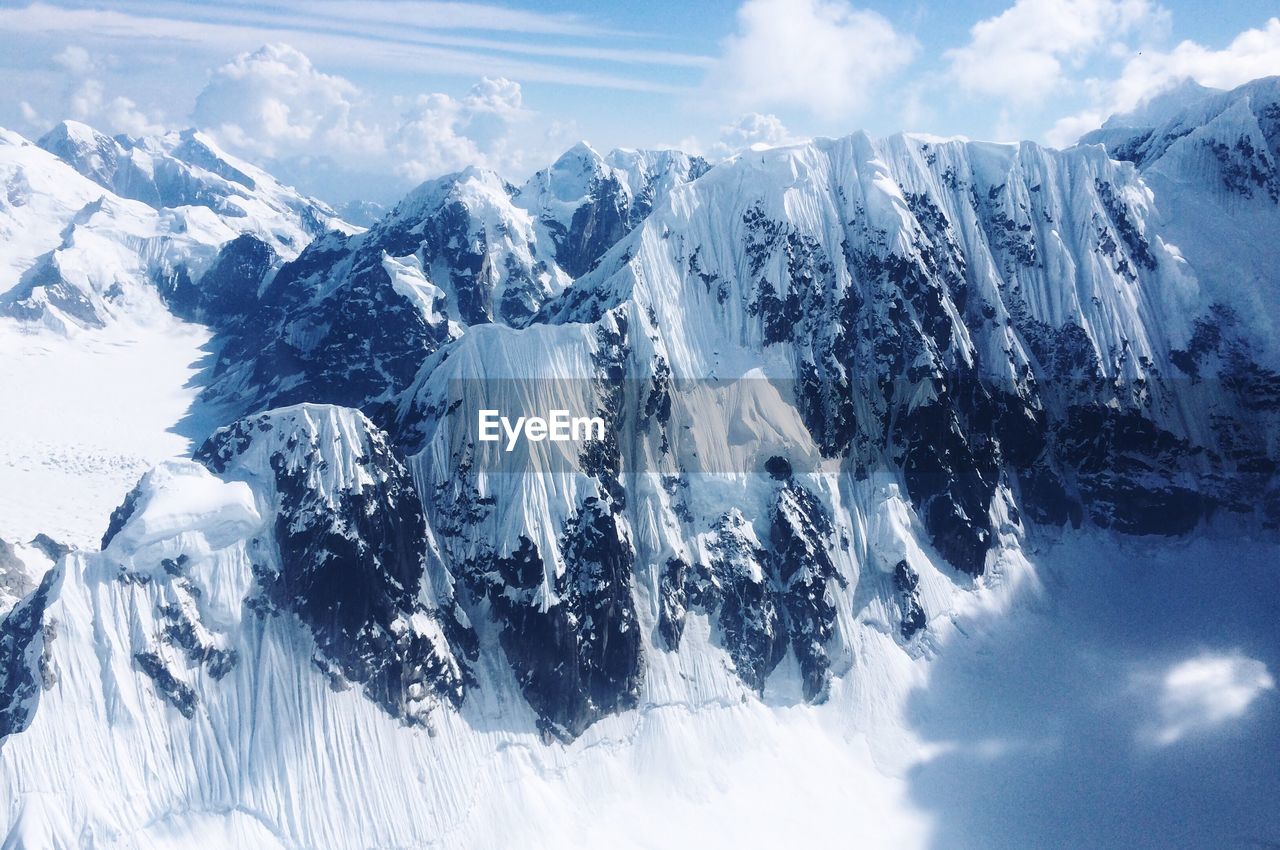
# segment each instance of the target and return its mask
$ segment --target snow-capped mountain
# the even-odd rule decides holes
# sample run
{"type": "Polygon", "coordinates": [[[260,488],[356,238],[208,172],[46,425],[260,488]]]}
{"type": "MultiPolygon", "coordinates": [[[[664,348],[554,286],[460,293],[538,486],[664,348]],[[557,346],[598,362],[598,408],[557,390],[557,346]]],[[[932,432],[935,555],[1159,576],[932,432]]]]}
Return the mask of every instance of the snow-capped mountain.
{"type": "MultiPolygon", "coordinates": [[[[1273,554],[1280,515],[1280,385],[1267,328],[1246,306],[1274,297],[1279,205],[1268,190],[1280,152],[1280,88],[1267,79],[1226,94],[1187,91],[1070,149],[866,134],[743,153],[713,167],[682,154],[572,149],[520,189],[479,168],[425,183],[364,232],[325,231],[293,257],[285,243],[250,227],[221,242],[189,286],[153,283],[169,308],[210,325],[218,348],[204,394],[235,412],[191,454],[148,471],[111,516],[100,550],[62,553],[36,584],[26,549],[0,548],[0,587],[18,600],[0,625],[0,807],[12,846],[164,846],[166,842],[301,847],[655,844],[646,802],[678,815],[710,802],[733,798],[719,841],[777,842],[749,816],[761,809],[801,833],[885,846],[928,845],[910,818],[879,818],[912,775],[946,752],[913,735],[909,700],[955,648],[1051,582],[1049,551],[1149,545],[1149,563],[1189,563],[1188,539],[1214,518],[1273,554]],[[487,442],[478,430],[483,409],[528,416],[558,410],[603,421],[603,438],[487,442]],[[1241,228],[1230,259],[1189,230],[1221,214],[1241,228]],[[1229,299],[1220,263],[1249,271],[1229,299]],[[763,799],[732,795],[760,781],[763,799]]],[[[44,142],[79,169],[15,138],[9,159],[27,182],[7,226],[39,246],[78,217],[166,215],[134,197],[168,190],[166,156],[213,175],[177,136],[163,145],[100,140],[60,152],[66,129],[44,142]]],[[[111,249],[57,236],[56,258],[109,256],[130,239],[97,228],[111,249]]],[[[1150,623],[1143,598],[1109,606],[1150,623]]],[[[117,310],[100,281],[83,289],[117,310]]]]}
{"type": "Polygon", "coordinates": [[[119,196],[140,201],[158,209],[194,206],[209,208],[224,218],[243,219],[242,231],[254,234],[285,256],[294,256],[313,238],[330,230],[353,231],[331,208],[282,184],[268,173],[223,151],[205,134],[191,129],[158,137],[107,137],[81,122],[63,121],[39,139],[37,144],[60,158],[81,174],[119,196]]]}
{"type": "Polygon", "coordinates": [[[203,291],[242,291],[238,306],[202,317],[224,328],[227,343],[209,394],[246,412],[313,399],[362,408],[378,421],[413,378],[424,358],[468,327],[492,322],[523,328],[545,303],[571,284],[576,268],[585,268],[642,221],[654,202],[700,173],[706,164],[676,152],[615,151],[606,159],[580,144],[519,190],[488,169],[471,168],[422,184],[363,234],[328,233],[277,272],[269,246],[247,236],[228,247],[222,259],[236,271],[212,270],[203,291]]]}
{"type": "Polygon", "coordinates": [[[538,172],[520,189],[517,203],[530,212],[539,228],[540,244],[552,246],[556,262],[572,277],[582,276],[610,247],[637,226],[674,187],[697,178],[709,168],[707,161],[675,151],[615,150],[603,157],[586,143],[579,143],[564,153],[548,168],[538,172]]]}
{"type": "Polygon", "coordinates": [[[1201,315],[1205,327],[1230,339],[1237,336],[1273,368],[1280,363],[1280,324],[1280,294],[1272,278],[1277,211],[1280,207],[1280,77],[1260,79],[1228,92],[1185,86],[1157,99],[1144,110],[1110,119],[1104,127],[1085,136],[1082,143],[1102,143],[1113,157],[1134,162],[1160,202],[1162,225],[1168,239],[1196,270],[1202,295],[1201,315]]]}
{"type": "Polygon", "coordinates": [[[428,360],[399,411],[399,443],[410,452],[428,513],[463,581],[491,603],[514,672],[549,730],[573,736],[608,706],[630,707],[640,700],[642,671],[655,655],[675,650],[689,609],[707,613],[743,682],[761,691],[783,658],[799,667],[805,700],[825,699],[833,670],[847,669],[857,624],[841,617],[871,592],[891,611],[892,630],[908,643],[936,613],[918,597],[921,573],[981,575],[1025,534],[1025,523],[1098,526],[1142,534],[1179,534],[1221,507],[1277,521],[1274,407],[1261,402],[1277,377],[1254,363],[1231,366],[1196,390],[1175,366],[1196,332],[1187,298],[1195,274],[1159,237],[1151,197],[1134,169],[1093,146],[1066,151],[897,137],[879,142],[861,136],[741,156],[682,187],[586,276],[545,306],[529,329],[475,328],[428,360]],[[541,408],[600,413],[612,439],[568,460],[539,445],[526,456],[485,452],[472,426],[481,407],[524,412],[532,396],[541,408]],[[577,641],[577,679],[595,682],[591,695],[561,684],[568,645],[544,660],[530,650],[579,621],[593,624],[577,641]],[[898,498],[909,505],[910,541],[868,539],[898,498]],[[645,599],[651,620],[635,614],[645,599]]]}
{"type": "Polygon", "coordinates": [[[332,229],[349,233],[355,231],[323,205],[303,197],[258,170],[221,152],[203,135],[192,130],[156,139],[111,139],[78,122],[63,122],[43,137],[37,146],[6,130],[0,142],[0,169],[7,188],[2,210],[6,246],[0,268],[0,312],[66,332],[88,327],[101,327],[120,316],[136,319],[164,310],[158,302],[199,286],[201,276],[215,261],[222,246],[243,234],[251,234],[284,260],[294,257],[314,236],[332,229]]]}

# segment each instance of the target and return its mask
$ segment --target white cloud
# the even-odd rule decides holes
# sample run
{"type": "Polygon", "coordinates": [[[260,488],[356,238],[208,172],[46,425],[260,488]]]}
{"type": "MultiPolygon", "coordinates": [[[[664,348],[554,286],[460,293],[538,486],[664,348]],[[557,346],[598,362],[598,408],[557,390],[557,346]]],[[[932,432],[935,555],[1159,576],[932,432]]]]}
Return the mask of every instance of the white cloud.
{"type": "Polygon", "coordinates": [[[395,168],[401,175],[417,180],[470,165],[486,166],[505,173],[521,169],[523,152],[513,139],[513,128],[532,117],[522,105],[522,93],[519,85],[511,80],[483,78],[464,98],[456,99],[446,94],[432,94],[419,96],[394,134],[393,148],[404,160],[395,168]]]}
{"type": "Polygon", "coordinates": [[[359,90],[347,80],[318,71],[304,54],[286,44],[269,44],[251,53],[243,53],[214,71],[210,81],[197,98],[193,115],[197,123],[242,152],[267,157],[300,152],[347,155],[379,153],[383,145],[380,137],[353,117],[353,101],[359,90]]]}
{"type": "Polygon", "coordinates": [[[20,113],[23,119],[28,125],[39,126],[46,123],[42,116],[38,112],[28,101],[24,100],[19,103],[20,113]]]}
{"type": "Polygon", "coordinates": [[[53,57],[55,64],[69,73],[76,74],[87,74],[94,68],[94,64],[88,51],[82,47],[69,45],[53,57]]]}
{"type": "Polygon", "coordinates": [[[1280,18],[1272,18],[1263,27],[1242,32],[1221,50],[1214,50],[1188,40],[1167,51],[1145,50],[1127,62],[1118,76],[1112,79],[1095,79],[1088,82],[1091,104],[1088,108],[1058,121],[1045,137],[1051,144],[1062,145],[1072,144],[1081,134],[1097,127],[1110,115],[1132,111],[1146,101],[1186,80],[1192,80],[1205,86],[1228,89],[1260,77],[1280,74],[1280,18]]]}
{"type": "Polygon", "coordinates": [[[816,114],[846,117],[861,109],[875,86],[911,61],[918,47],[913,39],[897,32],[889,21],[875,12],[859,9],[842,0],[746,0],[737,12],[737,31],[724,42],[723,56],[710,75],[712,88],[742,108],[761,108],[779,105],[804,108],[816,114]]]}
{"type": "Polygon", "coordinates": [[[1160,677],[1156,692],[1156,720],[1144,730],[1144,738],[1159,746],[1171,745],[1191,735],[1211,730],[1243,716],[1258,697],[1275,688],[1275,681],[1263,663],[1236,652],[1224,654],[1207,653],[1175,664],[1160,677]]]}
{"type": "Polygon", "coordinates": [[[740,116],[736,121],[721,128],[719,139],[709,152],[713,157],[723,157],[732,155],[748,148],[775,147],[799,141],[787,129],[781,120],[775,115],[751,112],[740,116]]]}
{"type": "MultiPolygon", "coordinates": [[[[487,4],[414,2],[410,0],[362,0],[356,3],[285,0],[250,9],[240,4],[203,4],[192,18],[193,4],[118,4],[120,8],[66,7],[38,0],[23,6],[0,3],[0,39],[60,37],[69,40],[95,40],[107,37],[126,50],[178,55],[189,63],[194,56],[219,58],[261,43],[286,42],[323,61],[340,61],[344,66],[384,72],[455,74],[459,68],[471,69],[477,74],[618,90],[675,93],[683,87],[649,78],[653,75],[635,71],[640,66],[702,68],[711,63],[708,57],[640,47],[619,47],[619,37],[572,15],[521,12],[487,4]],[[511,33],[536,33],[556,38],[553,42],[512,37],[511,33]],[[497,38],[459,34],[471,29],[503,35],[497,38]],[[607,69],[609,65],[621,66],[621,74],[607,69]]],[[[629,33],[631,44],[653,35],[629,33]]]]}
{"type": "MultiPolygon", "coordinates": [[[[132,99],[122,96],[109,97],[101,79],[102,65],[84,48],[70,44],[52,57],[54,64],[68,75],[71,88],[67,91],[65,105],[59,117],[70,117],[90,124],[110,134],[123,133],[135,136],[163,132],[163,115],[159,111],[145,112],[132,99]]],[[[23,101],[21,108],[24,120],[34,126],[45,123],[31,105],[23,101]]]]}
{"type": "Polygon", "coordinates": [[[967,92],[1027,103],[1042,99],[1065,86],[1069,72],[1100,52],[1116,48],[1122,36],[1154,34],[1168,25],[1168,13],[1149,0],[1019,0],[999,15],[980,21],[972,27],[967,45],[946,52],[950,76],[967,92]]]}
{"type": "Polygon", "coordinates": [[[512,177],[519,173],[529,148],[543,154],[538,117],[524,106],[521,85],[505,78],[481,78],[464,97],[432,92],[386,102],[372,97],[348,80],[322,72],[302,52],[286,44],[272,44],[239,56],[215,70],[206,88],[198,95],[193,115],[197,125],[237,153],[266,162],[325,162],[330,178],[342,172],[394,174],[403,180],[416,182],[471,165],[488,167],[512,177]]]}

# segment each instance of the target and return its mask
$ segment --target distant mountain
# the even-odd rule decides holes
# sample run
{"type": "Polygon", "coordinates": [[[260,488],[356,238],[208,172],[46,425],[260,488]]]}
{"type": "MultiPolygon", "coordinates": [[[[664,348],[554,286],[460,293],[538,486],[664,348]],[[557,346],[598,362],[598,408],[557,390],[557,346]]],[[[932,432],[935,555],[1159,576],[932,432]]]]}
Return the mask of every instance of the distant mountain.
{"type": "Polygon", "coordinates": [[[284,187],[262,172],[219,151],[205,136],[192,131],[143,140],[111,139],[77,122],[63,122],[41,139],[39,147],[6,130],[0,138],[0,172],[8,189],[0,214],[8,239],[0,264],[0,312],[68,332],[77,328],[100,327],[121,314],[139,318],[163,308],[158,299],[193,299],[199,277],[214,263],[221,247],[242,234],[252,234],[282,260],[295,256],[313,237],[331,228],[348,233],[355,231],[324,206],[284,187]]]}
{"type": "Polygon", "coordinates": [[[366,227],[372,226],[388,212],[387,208],[377,202],[367,201],[349,201],[339,208],[338,213],[344,220],[357,226],[366,227]]]}
{"type": "Polygon", "coordinates": [[[705,170],[705,162],[674,152],[615,151],[606,159],[580,144],[518,189],[489,170],[474,168],[423,183],[364,233],[352,235],[330,233],[276,272],[268,248],[249,236],[226,249],[232,279],[213,285],[224,271],[215,269],[206,288],[243,289],[259,294],[228,314],[205,317],[225,328],[227,348],[216,370],[210,396],[233,403],[246,412],[313,399],[360,407],[385,426],[385,411],[413,379],[424,358],[471,326],[494,323],[523,328],[546,302],[571,284],[574,270],[585,269],[643,221],[656,201],[705,170]]]}

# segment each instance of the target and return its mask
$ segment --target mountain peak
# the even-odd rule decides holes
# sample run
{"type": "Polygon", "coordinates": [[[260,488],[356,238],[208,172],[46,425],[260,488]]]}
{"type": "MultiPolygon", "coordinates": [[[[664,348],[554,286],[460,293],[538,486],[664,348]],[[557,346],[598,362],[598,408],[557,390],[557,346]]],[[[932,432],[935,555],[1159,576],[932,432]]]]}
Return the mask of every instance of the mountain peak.
{"type": "Polygon", "coordinates": [[[1168,121],[1184,110],[1214,95],[1224,94],[1223,90],[1206,87],[1201,85],[1191,78],[1184,78],[1171,87],[1147,98],[1130,111],[1111,115],[1101,126],[1105,129],[1150,127],[1168,121]]]}

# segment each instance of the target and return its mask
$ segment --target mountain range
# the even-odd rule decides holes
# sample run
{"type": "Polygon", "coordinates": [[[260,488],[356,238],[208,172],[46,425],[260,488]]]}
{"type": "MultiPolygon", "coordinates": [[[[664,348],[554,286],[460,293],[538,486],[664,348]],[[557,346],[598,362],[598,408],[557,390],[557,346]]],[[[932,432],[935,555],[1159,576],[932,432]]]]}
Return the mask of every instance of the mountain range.
{"type": "MultiPolygon", "coordinates": [[[[36,142],[0,133],[0,331],[73,347],[115,333],[142,338],[196,325],[209,334],[191,379],[186,451],[113,488],[115,511],[82,519],[100,542],[69,548],[46,534],[0,543],[0,801],[3,847],[442,847],[684,844],[698,803],[741,821],[696,843],[731,846],[811,835],[875,846],[1020,846],[1019,840],[931,832],[904,788],[930,748],[912,728],[909,702],[973,636],[1054,595],[1054,564],[1097,564],[1099,547],[1167,564],[1249,543],[1241,564],[1273,558],[1280,524],[1280,248],[1280,77],[1223,92],[1186,86],[1106,124],[1067,150],[911,134],[845,137],[743,152],[715,164],[676,151],[596,150],[580,143],[519,187],[480,167],[425,182],[384,214],[352,208],[354,224],[192,131],[131,140],[65,121],[36,142]],[[481,409],[530,415],[560,409],[605,420],[604,440],[485,444],[475,428],[481,409]],[[670,813],[669,832],[636,821],[658,809],[670,813]]],[[[1247,792],[1259,801],[1250,831],[1279,836],[1262,800],[1280,784],[1274,773],[1247,792]]],[[[1183,846],[1221,846],[1227,825],[1208,818],[1183,846]]],[[[1116,616],[1151,625],[1154,601],[1122,597],[1116,616]]],[[[1125,845],[1168,846],[1174,833],[1147,832],[1125,845]]],[[[1275,574],[1259,571],[1258,596],[1274,599],[1275,574]]]]}

